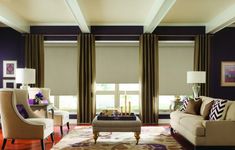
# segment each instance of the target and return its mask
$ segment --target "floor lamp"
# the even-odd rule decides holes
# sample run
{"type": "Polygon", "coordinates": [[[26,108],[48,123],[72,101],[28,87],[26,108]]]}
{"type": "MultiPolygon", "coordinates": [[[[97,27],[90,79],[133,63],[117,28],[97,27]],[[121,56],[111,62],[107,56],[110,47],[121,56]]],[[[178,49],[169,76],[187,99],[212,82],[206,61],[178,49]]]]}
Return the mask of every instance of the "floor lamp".
{"type": "Polygon", "coordinates": [[[19,88],[24,89],[26,89],[31,88],[27,85],[30,84],[35,84],[35,69],[27,68],[17,68],[16,71],[16,83],[20,83],[23,85],[19,88]]]}
{"type": "Polygon", "coordinates": [[[187,83],[192,84],[193,84],[192,88],[194,97],[195,98],[199,97],[200,85],[202,83],[206,83],[206,72],[204,71],[188,71],[187,74],[187,83]]]}

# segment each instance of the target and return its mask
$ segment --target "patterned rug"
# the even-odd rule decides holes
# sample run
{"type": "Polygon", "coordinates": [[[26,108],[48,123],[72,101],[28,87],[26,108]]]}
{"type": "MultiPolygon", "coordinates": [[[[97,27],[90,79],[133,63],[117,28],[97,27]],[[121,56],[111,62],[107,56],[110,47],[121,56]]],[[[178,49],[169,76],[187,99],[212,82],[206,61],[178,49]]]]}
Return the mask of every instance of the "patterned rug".
{"type": "Polygon", "coordinates": [[[170,132],[169,128],[165,127],[156,127],[151,126],[143,127],[141,129],[140,139],[138,145],[136,145],[136,140],[134,136],[134,133],[130,132],[101,132],[98,138],[97,143],[98,144],[94,144],[93,136],[92,131],[92,127],[90,126],[79,126],[70,131],[68,135],[64,136],[57,144],[53,146],[52,150],[178,150],[182,149],[181,145],[178,143],[176,141],[170,134],[170,132]]]}

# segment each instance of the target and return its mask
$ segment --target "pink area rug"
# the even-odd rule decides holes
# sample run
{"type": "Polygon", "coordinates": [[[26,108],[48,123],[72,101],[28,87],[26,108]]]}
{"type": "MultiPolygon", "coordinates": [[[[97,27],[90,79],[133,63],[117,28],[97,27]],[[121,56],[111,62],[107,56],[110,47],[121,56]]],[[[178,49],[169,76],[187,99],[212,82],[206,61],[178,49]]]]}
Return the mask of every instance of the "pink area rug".
{"type": "Polygon", "coordinates": [[[57,144],[53,146],[52,150],[178,150],[182,149],[181,145],[170,135],[170,131],[168,127],[150,126],[142,127],[141,129],[140,140],[138,145],[136,145],[136,140],[134,136],[134,133],[130,132],[101,132],[99,138],[98,136],[97,144],[94,144],[93,135],[91,126],[79,126],[71,130],[68,135],[64,136],[57,144]]]}

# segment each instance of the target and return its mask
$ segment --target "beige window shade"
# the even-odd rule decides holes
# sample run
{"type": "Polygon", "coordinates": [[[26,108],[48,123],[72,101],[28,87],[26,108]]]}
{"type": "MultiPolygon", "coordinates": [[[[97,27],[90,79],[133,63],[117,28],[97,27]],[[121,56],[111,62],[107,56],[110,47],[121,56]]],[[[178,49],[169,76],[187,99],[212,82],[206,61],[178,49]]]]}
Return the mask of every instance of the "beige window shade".
{"type": "Polygon", "coordinates": [[[191,85],[187,84],[186,80],[187,78],[186,73],[187,75],[187,71],[193,70],[193,66],[194,46],[194,42],[192,41],[176,42],[173,41],[167,42],[160,41],[159,44],[159,91],[160,95],[187,95],[192,94],[192,92],[191,85]]]}
{"type": "Polygon", "coordinates": [[[96,43],[96,83],[138,83],[138,78],[139,74],[138,70],[139,60],[139,47],[138,42],[132,43],[119,43],[121,42],[115,43],[110,43],[105,42],[107,43],[96,43]]]}
{"type": "Polygon", "coordinates": [[[54,95],[76,95],[77,93],[77,53],[78,49],[76,43],[45,43],[45,87],[47,87],[51,89],[51,94],[54,95]]]}

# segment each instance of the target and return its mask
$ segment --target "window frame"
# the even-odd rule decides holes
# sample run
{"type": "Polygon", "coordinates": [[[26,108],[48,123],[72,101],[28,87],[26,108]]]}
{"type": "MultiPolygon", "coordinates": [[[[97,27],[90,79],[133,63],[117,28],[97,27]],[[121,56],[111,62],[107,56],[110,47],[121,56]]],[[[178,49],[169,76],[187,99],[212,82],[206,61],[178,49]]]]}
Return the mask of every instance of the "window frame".
{"type": "MultiPolygon", "coordinates": [[[[120,88],[120,84],[133,84],[131,83],[96,83],[99,84],[115,84],[115,90],[113,91],[96,91],[95,95],[114,95],[114,108],[119,108],[120,106],[120,95],[124,95],[125,93],[125,91],[121,91],[119,90],[120,88]]],[[[129,95],[138,95],[139,99],[138,99],[140,102],[140,95],[139,90],[137,91],[128,91],[127,89],[126,94],[129,95]]],[[[100,110],[99,108],[98,110],[96,106],[96,111],[99,112],[100,110]]],[[[135,84],[139,84],[137,83],[132,83],[135,84]]]]}

